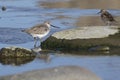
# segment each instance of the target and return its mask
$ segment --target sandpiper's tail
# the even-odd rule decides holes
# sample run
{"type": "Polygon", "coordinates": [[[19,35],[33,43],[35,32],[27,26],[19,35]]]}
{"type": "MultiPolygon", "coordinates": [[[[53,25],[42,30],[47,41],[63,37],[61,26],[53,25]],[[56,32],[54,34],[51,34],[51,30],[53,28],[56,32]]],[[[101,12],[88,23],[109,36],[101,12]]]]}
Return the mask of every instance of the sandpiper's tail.
{"type": "Polygon", "coordinates": [[[29,33],[29,30],[27,29],[23,29],[25,30],[21,30],[21,32],[29,33]]]}
{"type": "Polygon", "coordinates": [[[24,29],[25,30],[21,30],[21,32],[25,32],[28,33],[28,30],[24,29]]]}

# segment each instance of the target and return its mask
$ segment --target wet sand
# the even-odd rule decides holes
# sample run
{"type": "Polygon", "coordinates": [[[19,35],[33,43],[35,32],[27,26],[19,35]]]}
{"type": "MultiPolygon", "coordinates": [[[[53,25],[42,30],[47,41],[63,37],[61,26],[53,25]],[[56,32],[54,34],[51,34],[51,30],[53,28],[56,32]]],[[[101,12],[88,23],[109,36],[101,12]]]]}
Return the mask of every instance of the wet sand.
{"type": "Polygon", "coordinates": [[[56,0],[57,1],[52,1],[48,2],[50,1],[42,3],[39,4],[46,8],[73,8],[88,9],[120,9],[120,4],[119,6],[120,2],[119,0],[73,0],[63,1],[65,0],[60,1],[56,0]]]}
{"type": "MultiPolygon", "coordinates": [[[[89,27],[96,26],[106,26],[106,24],[102,21],[100,16],[82,16],[78,18],[75,24],[75,26],[79,27],[82,26],[91,26],[89,27]]],[[[115,23],[113,23],[113,25],[120,26],[120,22],[119,24],[120,20],[120,17],[118,16],[114,16],[114,17],[117,22],[115,23]]]]}

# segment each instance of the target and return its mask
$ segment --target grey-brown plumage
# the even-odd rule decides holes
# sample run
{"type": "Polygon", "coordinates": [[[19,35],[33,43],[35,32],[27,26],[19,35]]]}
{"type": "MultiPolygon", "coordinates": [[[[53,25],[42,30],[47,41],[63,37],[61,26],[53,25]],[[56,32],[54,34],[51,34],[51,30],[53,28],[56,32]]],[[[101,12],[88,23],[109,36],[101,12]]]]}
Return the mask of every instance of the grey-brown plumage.
{"type": "Polygon", "coordinates": [[[114,22],[116,22],[116,20],[114,18],[107,10],[101,9],[99,13],[101,13],[101,18],[104,22],[106,25],[110,25],[114,22]]]}
{"type": "Polygon", "coordinates": [[[46,21],[47,22],[45,22],[42,24],[37,25],[32,27],[28,29],[22,30],[22,32],[26,32],[27,33],[33,37],[35,42],[34,47],[36,47],[37,39],[38,37],[40,40],[40,44],[41,42],[41,38],[45,37],[50,31],[50,26],[54,27],[59,28],[59,27],[54,26],[50,24],[50,23],[46,21]]]}
{"type": "Polygon", "coordinates": [[[51,29],[48,27],[46,26],[48,25],[42,24],[38,25],[37,25],[33,27],[32,27],[29,29],[23,30],[23,32],[25,32],[31,35],[34,34],[44,34],[51,29]]]}

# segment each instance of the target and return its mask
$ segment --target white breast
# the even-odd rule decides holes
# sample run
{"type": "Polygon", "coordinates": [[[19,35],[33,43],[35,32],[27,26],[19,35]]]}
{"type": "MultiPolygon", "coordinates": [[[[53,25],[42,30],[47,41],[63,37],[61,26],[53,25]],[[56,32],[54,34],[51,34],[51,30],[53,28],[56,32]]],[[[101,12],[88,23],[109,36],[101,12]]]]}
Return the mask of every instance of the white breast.
{"type": "Polygon", "coordinates": [[[49,32],[48,30],[46,33],[42,34],[30,34],[34,37],[37,37],[41,39],[42,38],[46,36],[49,32]]]}

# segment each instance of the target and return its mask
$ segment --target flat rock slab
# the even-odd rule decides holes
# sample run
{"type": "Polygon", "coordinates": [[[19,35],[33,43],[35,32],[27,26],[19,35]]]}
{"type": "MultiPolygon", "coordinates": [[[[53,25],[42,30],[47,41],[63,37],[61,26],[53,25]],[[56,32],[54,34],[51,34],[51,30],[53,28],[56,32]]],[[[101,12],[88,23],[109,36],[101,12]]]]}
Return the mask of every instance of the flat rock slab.
{"type": "Polygon", "coordinates": [[[118,31],[117,26],[90,26],[92,27],[89,26],[87,27],[80,27],[72,29],[65,30],[58,32],[57,32],[51,36],[58,38],[56,39],[85,39],[96,38],[100,38],[109,37],[107,36],[112,35],[118,32],[119,30],[118,31]]]}
{"type": "Polygon", "coordinates": [[[100,78],[95,75],[95,74],[88,70],[80,67],[78,66],[58,66],[60,67],[48,68],[50,69],[36,70],[27,72],[20,74],[13,75],[9,76],[0,77],[0,80],[101,80],[100,78]]]}
{"type": "Polygon", "coordinates": [[[114,53],[118,55],[120,55],[117,50],[117,54],[116,52],[110,52],[110,53],[108,52],[111,51],[115,51],[113,47],[115,47],[119,49],[120,49],[120,40],[119,36],[120,38],[119,26],[87,26],[89,27],[85,26],[87,27],[79,27],[71,29],[69,29],[61,31],[55,33],[44,41],[41,45],[42,49],[57,50],[57,51],[68,52],[76,53],[77,51],[77,54],[83,55],[87,54],[90,55],[113,55],[114,53]],[[94,53],[90,54],[92,53],[81,53],[81,51],[97,51],[101,52],[98,54],[94,53]],[[108,54],[106,54],[106,51],[108,53],[110,54],[108,54]]]}

